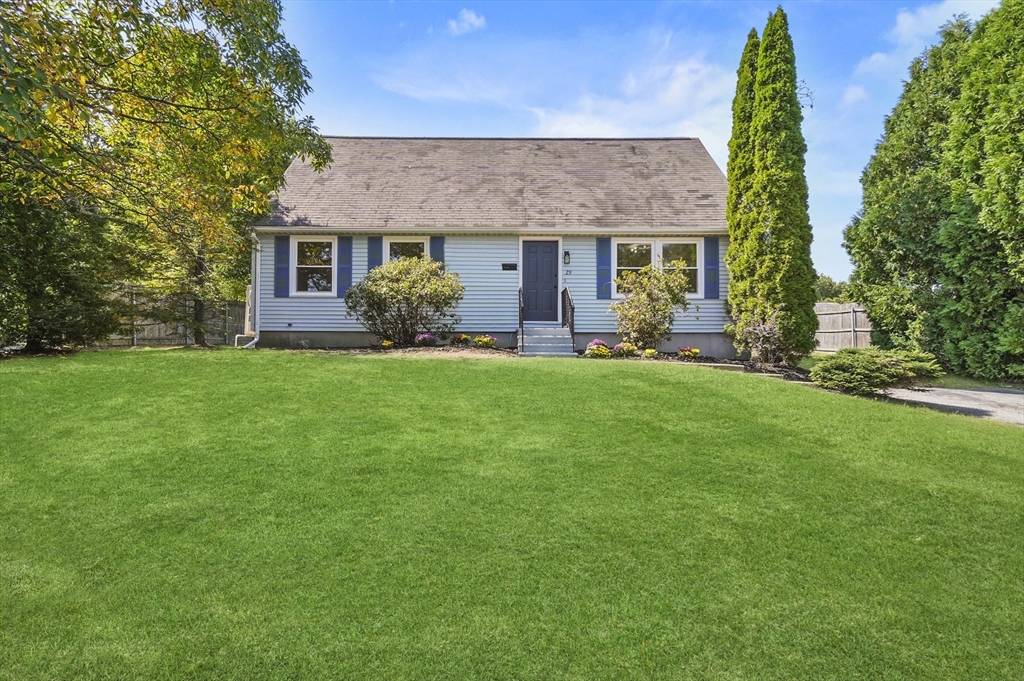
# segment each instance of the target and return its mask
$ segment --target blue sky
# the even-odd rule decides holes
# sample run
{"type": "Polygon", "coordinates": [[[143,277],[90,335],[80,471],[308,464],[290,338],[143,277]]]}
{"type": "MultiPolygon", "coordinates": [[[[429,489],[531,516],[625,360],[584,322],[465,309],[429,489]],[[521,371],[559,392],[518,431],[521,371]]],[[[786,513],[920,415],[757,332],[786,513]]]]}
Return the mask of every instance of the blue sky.
{"type": "MultiPolygon", "coordinates": [[[[301,53],[312,74],[313,91],[306,101],[305,113],[314,117],[323,133],[332,135],[558,137],[699,136],[724,171],[738,59],[750,28],[760,31],[778,2],[478,2],[344,2],[285,0],[285,34],[301,53]]],[[[846,278],[852,268],[842,245],[842,230],[860,206],[859,177],[882,131],[884,118],[896,102],[910,61],[936,39],[937,28],[959,12],[977,19],[998,4],[998,0],[945,0],[938,2],[904,2],[879,0],[783,2],[795,44],[798,74],[814,94],[813,108],[805,110],[804,133],[808,143],[807,168],[814,239],[812,254],[817,270],[836,278],[846,278]]]]}

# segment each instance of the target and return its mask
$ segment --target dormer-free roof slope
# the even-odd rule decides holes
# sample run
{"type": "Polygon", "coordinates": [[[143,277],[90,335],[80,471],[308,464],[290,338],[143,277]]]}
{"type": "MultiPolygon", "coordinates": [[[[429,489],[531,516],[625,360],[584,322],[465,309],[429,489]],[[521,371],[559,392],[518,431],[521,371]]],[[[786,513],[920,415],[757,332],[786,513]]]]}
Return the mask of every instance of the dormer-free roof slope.
{"type": "Polygon", "coordinates": [[[276,200],[266,226],[320,228],[357,231],[491,232],[548,229],[553,231],[622,230],[725,232],[726,178],[697,138],[645,139],[553,139],[393,138],[327,137],[335,157],[331,168],[318,175],[306,162],[295,161],[286,173],[286,183],[276,200]]]}

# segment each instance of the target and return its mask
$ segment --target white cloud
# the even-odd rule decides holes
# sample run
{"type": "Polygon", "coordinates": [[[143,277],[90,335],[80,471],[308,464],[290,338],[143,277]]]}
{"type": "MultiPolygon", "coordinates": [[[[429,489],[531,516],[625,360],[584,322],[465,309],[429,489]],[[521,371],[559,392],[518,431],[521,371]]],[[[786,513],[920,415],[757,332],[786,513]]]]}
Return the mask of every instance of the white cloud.
{"type": "Polygon", "coordinates": [[[540,136],[571,137],[685,136],[699,137],[724,170],[731,124],[731,104],[736,78],[731,70],[708,61],[704,55],[683,49],[670,51],[664,36],[640,35],[618,41],[616,50],[595,61],[592,50],[577,50],[575,45],[540,41],[470,46],[459,42],[438,43],[379,64],[373,79],[385,90],[424,101],[484,104],[530,116],[534,125],[529,134],[540,136]]]}
{"type": "Polygon", "coordinates": [[[448,20],[448,31],[454,35],[461,35],[476,30],[486,28],[486,21],[483,15],[478,15],[473,10],[463,9],[459,13],[457,19],[448,20]]]}
{"type": "Polygon", "coordinates": [[[723,169],[728,158],[727,145],[731,127],[730,110],[735,78],[723,67],[709,63],[698,55],[676,61],[650,63],[639,72],[635,69],[624,78],[621,92],[605,95],[585,94],[569,105],[561,107],[530,107],[537,118],[536,134],[540,136],[571,137],[687,136],[699,138],[723,169]]]}
{"type": "Polygon", "coordinates": [[[975,21],[999,4],[999,0],[943,0],[942,2],[922,6],[912,11],[903,9],[898,12],[895,25],[886,36],[894,48],[887,52],[877,52],[861,61],[856,70],[856,75],[875,75],[896,79],[904,77],[911,61],[929,45],[935,42],[937,34],[942,25],[958,14],[967,14],[975,21]]]}
{"type": "Polygon", "coordinates": [[[856,103],[867,99],[868,94],[865,88],[858,85],[849,85],[846,89],[841,100],[840,105],[844,107],[850,106],[856,103]]]}

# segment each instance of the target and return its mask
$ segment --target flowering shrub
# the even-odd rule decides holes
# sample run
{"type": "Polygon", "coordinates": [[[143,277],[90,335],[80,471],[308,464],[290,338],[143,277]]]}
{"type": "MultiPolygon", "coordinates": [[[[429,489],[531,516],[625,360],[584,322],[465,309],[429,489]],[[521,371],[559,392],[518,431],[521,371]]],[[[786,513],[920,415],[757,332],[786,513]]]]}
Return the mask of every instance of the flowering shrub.
{"type": "Polygon", "coordinates": [[[473,343],[480,348],[488,348],[495,349],[497,346],[497,338],[487,335],[482,335],[474,338],[473,343]]]}
{"type": "Polygon", "coordinates": [[[414,343],[418,346],[431,347],[436,346],[438,341],[437,337],[433,334],[428,332],[429,333],[422,333],[416,336],[414,343]]]}
{"type": "Polygon", "coordinates": [[[700,353],[700,349],[688,346],[678,348],[678,357],[682,359],[695,359],[700,353]]]}
{"type": "Polygon", "coordinates": [[[453,336],[450,341],[451,345],[456,346],[469,346],[472,342],[472,338],[467,334],[461,333],[453,336]]]}
{"type": "Polygon", "coordinates": [[[612,356],[619,357],[632,357],[637,355],[639,350],[637,346],[627,341],[624,341],[614,346],[611,352],[612,356]]]}
{"type": "Polygon", "coordinates": [[[383,340],[382,339],[381,344],[382,349],[386,350],[391,349],[393,348],[395,344],[392,341],[388,340],[383,340]]]}
{"type": "Polygon", "coordinates": [[[613,355],[611,351],[603,341],[598,344],[589,343],[584,355],[584,356],[592,358],[603,359],[609,358],[613,355]]]}
{"type": "Polygon", "coordinates": [[[587,344],[587,349],[594,347],[607,347],[607,343],[600,339],[595,339],[587,344]]]}
{"type": "Polygon", "coordinates": [[[646,359],[655,359],[657,356],[657,350],[653,348],[648,348],[644,350],[643,354],[646,359]]]}
{"type": "Polygon", "coordinates": [[[617,331],[622,334],[623,338],[641,348],[657,347],[660,341],[668,338],[678,310],[686,311],[688,307],[687,294],[691,283],[685,261],[663,263],[663,267],[648,265],[637,271],[626,270],[615,280],[618,292],[625,294],[625,299],[612,304],[609,309],[617,314],[617,331]]]}
{"type": "Polygon", "coordinates": [[[360,282],[350,287],[345,296],[348,315],[356,317],[369,332],[380,338],[387,338],[402,346],[413,344],[418,334],[425,332],[440,334],[448,332],[457,325],[460,320],[455,311],[464,294],[464,286],[454,272],[444,269],[443,264],[426,258],[398,258],[373,268],[360,282]]]}

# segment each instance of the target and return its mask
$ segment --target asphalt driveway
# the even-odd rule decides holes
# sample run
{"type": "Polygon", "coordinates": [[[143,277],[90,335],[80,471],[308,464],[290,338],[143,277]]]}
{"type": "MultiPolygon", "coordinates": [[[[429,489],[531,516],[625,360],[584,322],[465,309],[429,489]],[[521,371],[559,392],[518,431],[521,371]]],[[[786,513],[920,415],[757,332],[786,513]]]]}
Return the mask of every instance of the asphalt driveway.
{"type": "Polygon", "coordinates": [[[905,389],[890,390],[891,400],[925,406],[940,410],[984,418],[1024,426],[1024,391],[1019,390],[995,388],[975,389],[957,389],[931,387],[911,390],[905,389]]]}

